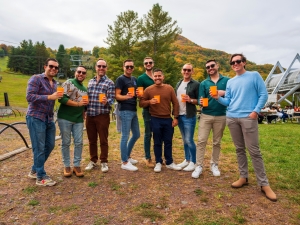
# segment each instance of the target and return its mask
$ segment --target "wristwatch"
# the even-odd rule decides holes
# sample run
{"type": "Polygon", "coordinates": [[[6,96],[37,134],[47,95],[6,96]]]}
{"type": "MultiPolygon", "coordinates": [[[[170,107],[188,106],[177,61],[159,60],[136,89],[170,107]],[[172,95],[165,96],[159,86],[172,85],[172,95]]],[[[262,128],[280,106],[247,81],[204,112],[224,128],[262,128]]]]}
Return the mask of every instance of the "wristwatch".
{"type": "Polygon", "coordinates": [[[192,100],[191,98],[190,103],[193,103],[193,99],[192,100]]]}

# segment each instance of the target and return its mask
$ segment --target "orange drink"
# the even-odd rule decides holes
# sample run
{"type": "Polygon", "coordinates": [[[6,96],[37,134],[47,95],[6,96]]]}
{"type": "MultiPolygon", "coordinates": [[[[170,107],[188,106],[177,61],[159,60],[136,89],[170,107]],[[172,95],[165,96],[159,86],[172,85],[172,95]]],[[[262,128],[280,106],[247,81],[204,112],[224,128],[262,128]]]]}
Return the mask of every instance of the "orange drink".
{"type": "Polygon", "coordinates": [[[102,102],[104,97],[105,97],[105,93],[100,93],[99,96],[99,101],[102,102]]]}
{"type": "Polygon", "coordinates": [[[134,97],[135,95],[135,91],[134,93],[135,88],[133,87],[129,87],[128,89],[128,93],[129,91],[134,97]]]}
{"type": "Polygon", "coordinates": [[[64,88],[62,87],[57,87],[57,91],[60,96],[62,96],[64,93],[64,88]]]}
{"type": "Polygon", "coordinates": [[[185,94],[181,94],[181,102],[186,102],[184,99],[184,97],[187,95],[185,94]]]}
{"type": "Polygon", "coordinates": [[[217,86],[210,86],[210,90],[213,96],[217,96],[217,86]]]}
{"type": "Polygon", "coordinates": [[[86,101],[88,101],[88,95],[84,95],[83,97],[82,95],[82,99],[86,101]]]}
{"type": "Polygon", "coordinates": [[[144,91],[144,88],[143,87],[138,87],[139,95],[140,96],[142,96],[144,91]]]}
{"type": "Polygon", "coordinates": [[[207,107],[208,105],[208,98],[202,98],[202,105],[203,107],[207,107]]]}
{"type": "Polygon", "coordinates": [[[154,98],[157,99],[157,103],[160,103],[160,95],[155,95],[154,98]]]}

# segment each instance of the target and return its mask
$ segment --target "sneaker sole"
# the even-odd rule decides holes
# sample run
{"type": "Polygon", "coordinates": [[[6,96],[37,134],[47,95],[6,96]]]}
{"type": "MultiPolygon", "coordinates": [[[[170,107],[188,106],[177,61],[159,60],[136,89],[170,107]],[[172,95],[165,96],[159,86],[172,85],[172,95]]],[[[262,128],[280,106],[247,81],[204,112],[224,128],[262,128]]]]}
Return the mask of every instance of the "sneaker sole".
{"type": "Polygon", "coordinates": [[[41,186],[52,186],[56,185],[56,182],[52,184],[47,183],[49,184],[44,184],[36,183],[36,185],[41,186]]]}
{"type": "Polygon", "coordinates": [[[37,176],[28,175],[29,178],[33,179],[37,179],[37,176]]]}

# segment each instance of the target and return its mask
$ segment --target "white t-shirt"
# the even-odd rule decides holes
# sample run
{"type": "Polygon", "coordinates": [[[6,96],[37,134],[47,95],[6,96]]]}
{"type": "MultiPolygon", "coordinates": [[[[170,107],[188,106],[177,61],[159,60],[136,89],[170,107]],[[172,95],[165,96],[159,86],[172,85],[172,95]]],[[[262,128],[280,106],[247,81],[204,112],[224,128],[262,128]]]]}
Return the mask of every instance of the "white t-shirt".
{"type": "Polygon", "coordinates": [[[186,102],[182,102],[182,99],[181,94],[186,94],[187,85],[189,82],[190,81],[186,82],[182,81],[180,85],[177,90],[177,97],[179,104],[179,115],[186,115],[186,102]]]}

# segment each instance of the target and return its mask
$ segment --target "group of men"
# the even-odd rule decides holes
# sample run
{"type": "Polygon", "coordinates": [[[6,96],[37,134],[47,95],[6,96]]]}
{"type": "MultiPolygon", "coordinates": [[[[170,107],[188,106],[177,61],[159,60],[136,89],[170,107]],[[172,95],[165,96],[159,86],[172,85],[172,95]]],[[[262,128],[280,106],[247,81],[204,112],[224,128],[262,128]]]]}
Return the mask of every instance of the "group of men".
{"type": "Polygon", "coordinates": [[[124,74],[118,77],[115,83],[106,76],[107,64],[104,59],[98,59],[95,67],[97,75],[89,81],[87,89],[81,84],[86,77],[86,70],[85,66],[79,66],[76,70],[74,79],[70,79],[63,83],[64,90],[63,95],[56,90],[57,84],[53,78],[58,73],[58,62],[54,59],[48,59],[44,67],[45,73],[32,76],[28,82],[27,99],[29,104],[27,116],[27,122],[30,134],[34,156],[34,161],[29,177],[36,178],[36,185],[51,186],[56,184],[46,173],[44,169],[44,164],[54,147],[55,127],[53,120],[53,109],[55,100],[59,98],[58,123],[60,128],[62,139],[61,151],[64,165],[64,176],[69,177],[74,173],[79,177],[84,176],[80,166],[83,142],[83,122],[86,117],[86,126],[89,143],[90,161],[84,170],[90,170],[96,166],[99,159],[102,172],[108,172],[108,130],[110,122],[109,112],[116,98],[118,105],[119,113],[121,120],[121,133],[120,148],[122,164],[121,169],[132,171],[138,171],[136,164],[139,162],[131,157],[132,149],[140,136],[140,132],[137,114],[137,102],[143,108],[145,165],[154,168],[154,172],[161,172],[164,162],[167,169],[190,171],[193,178],[198,178],[203,171],[205,150],[210,131],[213,133],[213,148],[210,163],[210,169],[214,176],[220,176],[219,159],[224,128],[227,123],[236,149],[240,178],[230,186],[234,188],[240,188],[248,184],[248,163],[246,153],[246,146],[250,154],[258,183],[261,187],[261,191],[272,201],[277,201],[276,195],[270,187],[266,175],[263,160],[259,149],[257,116],[267,99],[267,90],[259,73],[245,71],[246,59],[243,54],[233,54],[230,60],[231,67],[236,72],[236,76],[231,79],[218,73],[219,65],[214,59],[206,61],[207,78],[200,83],[192,78],[193,66],[187,62],[181,69],[182,79],[177,83],[176,88],[164,83],[164,72],[160,69],[154,69],[154,60],[150,57],[145,57],[144,62],[145,73],[136,79],[132,74],[134,70],[134,62],[130,59],[125,60],[123,64],[124,74]],[[181,163],[176,165],[173,161],[172,152],[172,143],[174,128],[177,124],[182,135],[185,160],[181,163]],[[194,133],[197,117],[197,110],[196,105],[203,105],[203,98],[208,98],[208,106],[203,106],[199,123],[197,147],[194,141],[194,133]],[[70,165],[70,152],[71,134],[74,140],[74,151],[73,172],[70,165]],[[151,158],[151,140],[153,134],[155,162],[151,158]],[[217,85],[217,94],[213,94],[209,88],[217,85]],[[100,140],[100,157],[97,149],[98,135],[100,140]]]}

